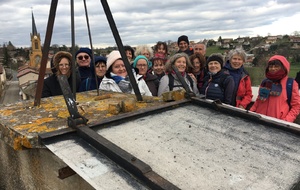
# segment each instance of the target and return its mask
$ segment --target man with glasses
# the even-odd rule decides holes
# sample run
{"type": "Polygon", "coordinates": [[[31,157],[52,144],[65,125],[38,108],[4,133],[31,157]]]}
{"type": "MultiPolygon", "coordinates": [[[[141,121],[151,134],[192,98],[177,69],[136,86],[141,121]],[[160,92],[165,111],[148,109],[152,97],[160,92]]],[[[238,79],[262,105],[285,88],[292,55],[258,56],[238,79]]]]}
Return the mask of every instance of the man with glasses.
{"type": "Polygon", "coordinates": [[[82,81],[90,77],[92,77],[93,72],[91,71],[95,68],[93,68],[91,63],[92,57],[92,50],[88,48],[84,47],[78,50],[75,55],[76,59],[77,67],[78,65],[78,70],[80,77],[81,81],[82,81]]]}

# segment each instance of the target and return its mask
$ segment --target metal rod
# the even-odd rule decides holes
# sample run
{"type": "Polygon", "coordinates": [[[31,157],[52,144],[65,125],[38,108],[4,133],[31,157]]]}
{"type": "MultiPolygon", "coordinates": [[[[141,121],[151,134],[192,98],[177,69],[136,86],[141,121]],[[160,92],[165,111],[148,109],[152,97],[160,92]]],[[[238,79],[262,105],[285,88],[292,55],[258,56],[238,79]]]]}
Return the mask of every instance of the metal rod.
{"type": "Polygon", "coordinates": [[[159,190],[167,190],[171,189],[175,190],[179,190],[179,188],[153,171],[152,168],[141,160],[129,153],[113,143],[86,126],[77,126],[77,134],[89,144],[90,144],[109,158],[129,172],[143,182],[152,189],[159,190]]]}
{"type": "Polygon", "coordinates": [[[102,5],[108,21],[110,26],[115,40],[121,55],[123,62],[124,60],[125,67],[127,71],[131,84],[135,93],[136,97],[138,101],[142,101],[143,100],[139,89],[137,83],[133,74],[132,68],[129,62],[125,53],[123,45],[118,31],[112,15],[108,4],[106,0],[101,0],[102,5]]]}
{"type": "MultiPolygon", "coordinates": [[[[88,33],[90,45],[92,51],[92,55],[91,59],[94,69],[96,69],[95,64],[94,52],[92,40],[91,36],[91,32],[90,27],[88,13],[86,4],[86,0],[83,0],[84,4],[86,19],[88,31],[88,33]]],[[[96,85],[97,89],[97,95],[99,96],[100,93],[99,88],[97,73],[95,72],[94,72],[96,85]]]]}
{"type": "Polygon", "coordinates": [[[48,22],[47,26],[45,39],[42,53],[41,66],[40,65],[39,75],[38,79],[37,86],[34,103],[34,106],[39,106],[40,104],[42,93],[43,86],[46,67],[48,59],[49,47],[50,47],[53,30],[53,27],[56,13],[58,0],[52,0],[51,2],[50,11],[48,19],[48,22]]]}
{"type": "Polygon", "coordinates": [[[70,1],[71,17],[71,32],[72,48],[72,85],[72,90],[75,101],[76,99],[76,93],[77,89],[76,82],[76,77],[77,73],[76,72],[76,65],[75,48],[75,30],[74,13],[74,0],[72,0],[70,1]]]}

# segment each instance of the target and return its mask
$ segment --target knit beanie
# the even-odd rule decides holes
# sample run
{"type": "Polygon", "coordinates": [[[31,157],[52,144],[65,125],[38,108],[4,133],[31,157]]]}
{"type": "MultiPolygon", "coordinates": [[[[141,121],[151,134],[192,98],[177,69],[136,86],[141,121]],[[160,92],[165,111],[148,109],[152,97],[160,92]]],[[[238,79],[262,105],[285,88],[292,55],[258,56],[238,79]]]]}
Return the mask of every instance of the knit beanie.
{"type": "Polygon", "coordinates": [[[183,35],[179,37],[177,42],[178,46],[180,42],[183,41],[185,41],[189,46],[189,41],[187,36],[185,35],[183,35]]]}
{"type": "Polygon", "coordinates": [[[120,52],[116,50],[112,51],[107,57],[107,63],[106,65],[108,71],[109,69],[114,62],[119,59],[122,59],[120,52]]]}
{"type": "Polygon", "coordinates": [[[138,60],[143,59],[145,59],[147,63],[149,69],[151,65],[150,64],[147,58],[143,55],[139,55],[134,59],[133,66],[135,69],[138,61],[138,60]]]}
{"type": "Polygon", "coordinates": [[[207,64],[212,61],[216,61],[220,63],[222,68],[223,66],[223,58],[221,56],[217,55],[212,55],[210,56],[209,56],[207,60],[207,64]]]}
{"type": "Polygon", "coordinates": [[[102,62],[106,64],[107,60],[108,59],[102,56],[95,56],[95,64],[99,63],[97,62],[102,62]]]}
{"type": "Polygon", "coordinates": [[[78,57],[76,56],[80,53],[87,53],[92,59],[92,50],[89,48],[83,47],[85,48],[81,48],[75,53],[75,57],[78,57]]]}

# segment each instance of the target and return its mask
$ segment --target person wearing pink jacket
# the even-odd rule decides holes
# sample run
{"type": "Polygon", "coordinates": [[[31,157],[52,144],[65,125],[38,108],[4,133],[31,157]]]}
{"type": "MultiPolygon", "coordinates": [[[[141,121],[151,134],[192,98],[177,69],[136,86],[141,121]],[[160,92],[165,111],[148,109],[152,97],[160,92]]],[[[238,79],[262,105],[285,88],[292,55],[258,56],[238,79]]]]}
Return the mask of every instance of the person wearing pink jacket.
{"type": "Polygon", "coordinates": [[[269,60],[265,71],[266,79],[263,80],[259,88],[258,97],[253,105],[250,110],[251,111],[273,117],[284,120],[289,122],[293,122],[296,118],[300,111],[300,98],[298,88],[298,83],[295,81],[293,81],[290,106],[288,103],[287,86],[288,74],[290,70],[290,64],[284,56],[278,55],[273,55],[269,60]]]}

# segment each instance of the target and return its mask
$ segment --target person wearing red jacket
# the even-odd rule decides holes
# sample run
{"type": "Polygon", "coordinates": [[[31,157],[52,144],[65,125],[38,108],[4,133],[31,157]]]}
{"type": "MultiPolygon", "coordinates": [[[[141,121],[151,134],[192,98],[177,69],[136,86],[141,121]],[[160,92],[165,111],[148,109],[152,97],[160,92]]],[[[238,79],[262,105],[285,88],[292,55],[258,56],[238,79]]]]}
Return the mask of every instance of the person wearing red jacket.
{"type": "Polygon", "coordinates": [[[287,101],[288,100],[287,93],[287,86],[288,74],[290,70],[290,64],[284,56],[278,55],[273,55],[269,60],[265,71],[266,79],[263,80],[259,88],[258,97],[253,105],[250,110],[251,111],[273,117],[290,122],[293,122],[296,118],[300,111],[300,98],[298,88],[298,83],[295,81],[293,82],[290,106],[287,101]]]}
{"type": "Polygon", "coordinates": [[[246,61],[246,54],[244,50],[242,49],[234,49],[229,52],[229,57],[224,67],[234,79],[234,83],[235,85],[232,98],[231,105],[244,109],[246,109],[251,102],[252,98],[251,80],[249,75],[247,71],[245,70],[243,65],[246,61]]]}

